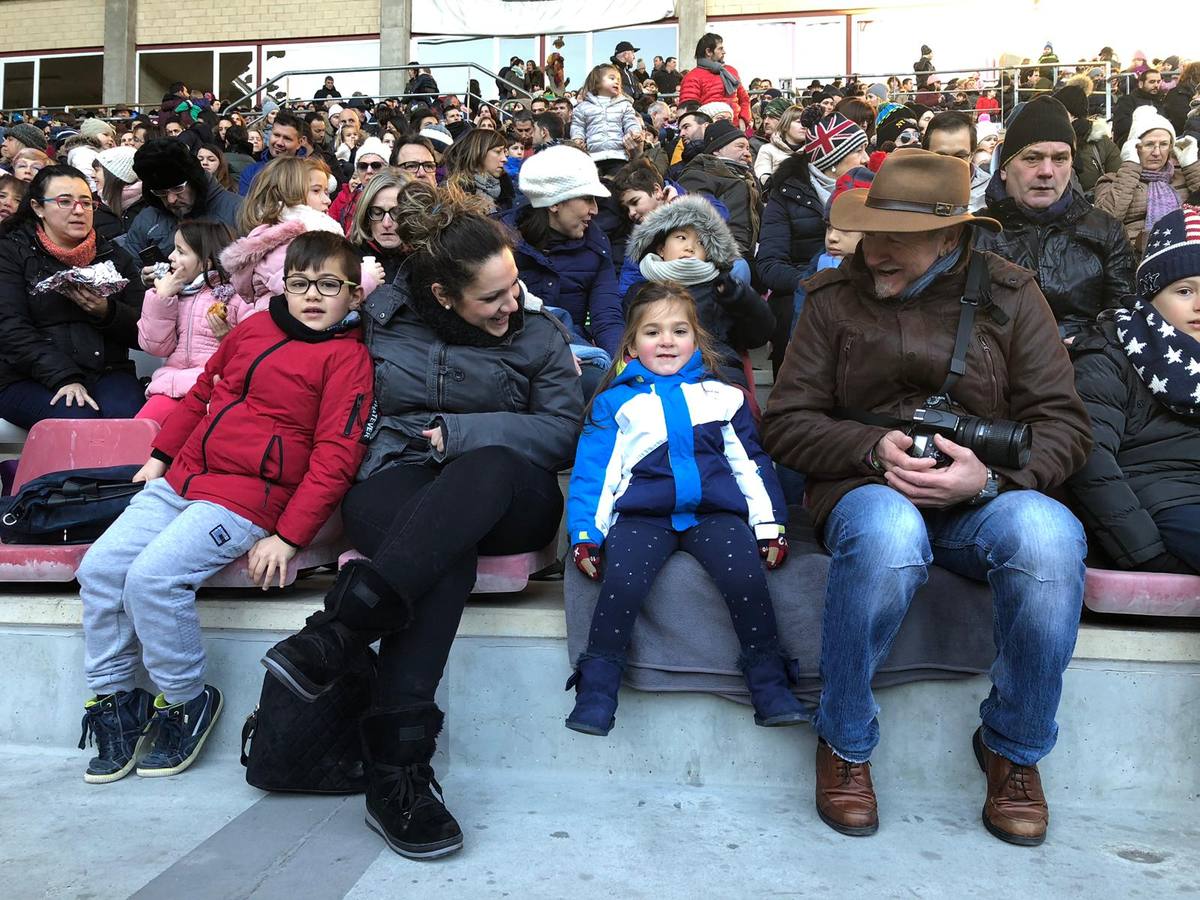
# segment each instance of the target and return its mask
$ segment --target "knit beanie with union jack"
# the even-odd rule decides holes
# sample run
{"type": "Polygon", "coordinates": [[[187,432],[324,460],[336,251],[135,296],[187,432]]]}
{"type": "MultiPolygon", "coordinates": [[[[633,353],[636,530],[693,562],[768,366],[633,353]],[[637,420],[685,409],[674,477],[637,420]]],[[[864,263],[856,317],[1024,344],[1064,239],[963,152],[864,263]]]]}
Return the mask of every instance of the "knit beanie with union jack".
{"type": "Polygon", "coordinates": [[[809,155],[811,165],[819,171],[826,172],[832,169],[847,156],[856,150],[866,147],[868,139],[862,128],[844,116],[835,112],[818,122],[810,131],[811,138],[805,147],[805,152],[809,155]]]}

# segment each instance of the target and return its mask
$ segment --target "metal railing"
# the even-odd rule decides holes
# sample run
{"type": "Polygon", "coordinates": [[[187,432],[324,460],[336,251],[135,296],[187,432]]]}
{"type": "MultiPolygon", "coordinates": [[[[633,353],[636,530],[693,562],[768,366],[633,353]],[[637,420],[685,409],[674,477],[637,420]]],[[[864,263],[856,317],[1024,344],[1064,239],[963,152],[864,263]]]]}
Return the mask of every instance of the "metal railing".
{"type": "MultiPolygon", "coordinates": [[[[1008,108],[1008,95],[1011,91],[1015,102],[1020,102],[1022,94],[1044,94],[1045,90],[1021,86],[1020,73],[1054,67],[1055,75],[1050,82],[1056,82],[1058,71],[1082,68],[1089,71],[1098,68],[1104,71],[1103,79],[1097,79],[1094,87],[1104,92],[1104,119],[1110,119],[1112,115],[1112,79],[1122,73],[1112,71],[1111,60],[1087,60],[1083,62],[1031,62],[1010,66],[973,66],[969,68],[939,68],[931,72],[919,72],[927,80],[936,77],[941,84],[938,94],[955,94],[963,88],[947,89],[942,80],[945,76],[982,76],[986,73],[995,73],[995,81],[964,91],[970,94],[986,91],[996,91],[996,99],[1000,104],[1000,121],[1005,120],[1013,108],[1008,108]],[[1016,81],[1004,84],[1003,75],[1016,73],[1016,81]]],[[[906,79],[918,79],[918,73],[909,70],[902,72],[886,72],[875,74],[844,73],[826,74],[805,74],[791,78],[791,90],[802,95],[811,82],[828,83],[840,78],[843,82],[852,76],[860,83],[868,85],[876,83],[886,85],[892,77],[902,83],[906,79]]],[[[930,90],[915,87],[910,91],[895,91],[888,89],[889,101],[900,97],[913,98],[930,90]]],[[[978,116],[989,110],[964,109],[960,111],[978,116]]]]}

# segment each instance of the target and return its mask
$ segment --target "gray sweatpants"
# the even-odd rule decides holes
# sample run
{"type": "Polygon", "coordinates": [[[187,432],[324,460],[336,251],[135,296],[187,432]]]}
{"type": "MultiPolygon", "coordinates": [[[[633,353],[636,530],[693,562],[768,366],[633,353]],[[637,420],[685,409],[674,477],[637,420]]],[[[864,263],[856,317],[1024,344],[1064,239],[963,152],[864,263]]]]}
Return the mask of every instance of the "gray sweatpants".
{"type": "Polygon", "coordinates": [[[206,661],[195,602],[195,590],[209,577],[245,553],[268,532],[244,518],[210,501],[189,501],[178,495],[163,478],[152,480],[87,552],[77,573],[82,601],[85,644],[85,670],[89,688],[98,696],[134,688],[140,640],[142,662],[154,683],[171,704],[197,697],[204,687],[206,661]]]}

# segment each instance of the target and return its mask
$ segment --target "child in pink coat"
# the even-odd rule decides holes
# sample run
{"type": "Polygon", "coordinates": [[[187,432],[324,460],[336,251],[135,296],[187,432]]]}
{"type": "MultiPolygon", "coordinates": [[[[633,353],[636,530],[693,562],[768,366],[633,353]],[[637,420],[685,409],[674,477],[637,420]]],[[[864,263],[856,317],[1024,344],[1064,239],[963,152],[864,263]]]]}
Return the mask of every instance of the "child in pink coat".
{"type": "MultiPolygon", "coordinates": [[[[242,207],[240,226],[246,236],[229,245],[221,255],[221,263],[229,274],[233,289],[249,303],[249,315],[266,309],[271,297],[283,294],[284,262],[288,246],[299,235],[312,231],[327,231],[343,236],[343,228],[327,214],[330,204],[328,190],[329,170],[319,158],[281,157],[273,160],[257,175],[242,207]]],[[[363,265],[360,283],[368,295],[384,278],[382,265],[363,265]]]]}
{"type": "Polygon", "coordinates": [[[154,372],[147,390],[147,401],[136,417],[152,419],[162,424],[196,382],[209,359],[217,350],[222,338],[252,310],[228,282],[219,262],[220,253],[233,241],[233,232],[227,225],[218,222],[184,221],[175,235],[175,248],[169,258],[171,269],[146,292],[138,325],[139,346],[152,355],[166,358],[164,365],[154,372]]]}

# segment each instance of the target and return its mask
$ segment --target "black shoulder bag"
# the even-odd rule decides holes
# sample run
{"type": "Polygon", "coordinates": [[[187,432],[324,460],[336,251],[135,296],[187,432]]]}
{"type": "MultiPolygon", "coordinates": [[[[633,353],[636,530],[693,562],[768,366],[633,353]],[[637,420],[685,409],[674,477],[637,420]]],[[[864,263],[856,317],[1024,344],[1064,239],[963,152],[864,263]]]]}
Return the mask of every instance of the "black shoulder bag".
{"type": "Polygon", "coordinates": [[[144,486],[144,482],[132,483],[131,478],[141,469],[140,464],[53,472],[27,482],[14,496],[0,500],[0,541],[10,544],[47,545],[92,543],[123,513],[131,500],[144,486]]]}

